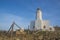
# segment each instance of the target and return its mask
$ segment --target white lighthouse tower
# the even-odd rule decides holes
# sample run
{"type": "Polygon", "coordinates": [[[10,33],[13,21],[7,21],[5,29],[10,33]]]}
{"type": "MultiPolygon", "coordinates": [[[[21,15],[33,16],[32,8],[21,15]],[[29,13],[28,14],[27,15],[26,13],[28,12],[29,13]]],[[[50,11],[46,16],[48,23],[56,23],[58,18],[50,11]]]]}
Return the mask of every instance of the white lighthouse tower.
{"type": "Polygon", "coordinates": [[[40,9],[38,8],[37,7],[36,16],[36,20],[42,20],[42,13],[40,9]]]}
{"type": "Polygon", "coordinates": [[[37,7],[36,15],[35,26],[35,30],[37,30],[40,29],[38,30],[42,29],[42,11],[38,8],[37,7]]]}

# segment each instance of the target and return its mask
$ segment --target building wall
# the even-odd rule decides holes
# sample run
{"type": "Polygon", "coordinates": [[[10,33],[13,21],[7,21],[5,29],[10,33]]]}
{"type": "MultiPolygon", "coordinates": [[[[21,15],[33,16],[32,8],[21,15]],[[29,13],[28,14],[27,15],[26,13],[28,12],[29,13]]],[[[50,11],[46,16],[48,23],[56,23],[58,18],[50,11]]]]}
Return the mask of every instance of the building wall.
{"type": "Polygon", "coordinates": [[[49,26],[48,31],[55,31],[54,27],[53,26],[49,26]]]}
{"type": "Polygon", "coordinates": [[[35,21],[31,21],[30,26],[30,30],[37,30],[48,31],[54,31],[54,28],[49,25],[49,21],[47,20],[37,20],[35,21]],[[44,26],[45,26],[45,27],[44,28],[44,26]]]}
{"type": "Polygon", "coordinates": [[[44,25],[46,29],[47,28],[49,27],[49,21],[48,20],[44,20],[42,21],[43,25],[42,24],[44,30],[44,25]]]}
{"type": "Polygon", "coordinates": [[[36,20],[35,23],[35,30],[39,30],[42,29],[42,20],[36,20]]]}
{"type": "Polygon", "coordinates": [[[31,21],[30,24],[30,30],[34,30],[35,26],[35,21],[31,21]]]}

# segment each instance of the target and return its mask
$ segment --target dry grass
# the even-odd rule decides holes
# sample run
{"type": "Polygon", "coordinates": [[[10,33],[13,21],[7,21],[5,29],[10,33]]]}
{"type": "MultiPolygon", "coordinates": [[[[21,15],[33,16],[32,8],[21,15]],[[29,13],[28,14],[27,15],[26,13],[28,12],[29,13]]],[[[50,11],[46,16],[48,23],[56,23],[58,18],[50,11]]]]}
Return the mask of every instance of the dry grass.
{"type": "Polygon", "coordinates": [[[13,37],[10,37],[6,35],[5,36],[3,32],[2,35],[0,32],[0,40],[60,40],[60,32],[46,32],[42,31],[35,34],[34,33],[36,32],[29,32],[29,33],[26,31],[25,30],[26,34],[21,34],[17,36],[14,35],[13,37]]]}

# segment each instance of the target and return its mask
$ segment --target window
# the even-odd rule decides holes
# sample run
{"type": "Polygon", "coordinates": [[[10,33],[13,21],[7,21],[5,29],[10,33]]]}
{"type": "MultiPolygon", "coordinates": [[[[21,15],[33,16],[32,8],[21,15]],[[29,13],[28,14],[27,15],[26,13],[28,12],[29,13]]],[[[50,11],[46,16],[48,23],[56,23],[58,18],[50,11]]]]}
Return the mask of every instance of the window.
{"type": "Polygon", "coordinates": [[[45,24],[43,28],[46,28],[45,24]]]}
{"type": "Polygon", "coordinates": [[[52,30],[52,28],[49,29],[52,30]]]}

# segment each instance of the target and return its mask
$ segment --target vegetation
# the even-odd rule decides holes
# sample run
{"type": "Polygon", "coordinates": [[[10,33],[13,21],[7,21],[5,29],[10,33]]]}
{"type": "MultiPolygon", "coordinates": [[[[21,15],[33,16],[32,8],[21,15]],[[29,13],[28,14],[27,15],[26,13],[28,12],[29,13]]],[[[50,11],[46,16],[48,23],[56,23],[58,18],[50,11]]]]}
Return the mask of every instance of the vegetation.
{"type": "MultiPolygon", "coordinates": [[[[57,31],[34,31],[26,30],[22,32],[24,33],[23,35],[20,31],[20,34],[16,34],[16,31],[14,32],[12,36],[11,35],[11,34],[6,31],[0,31],[0,40],[60,40],[60,31],[56,30],[57,31]],[[17,35],[17,36],[16,37],[16,35],[17,35]]],[[[59,29],[59,28],[58,27],[58,29],[59,29]]]]}

